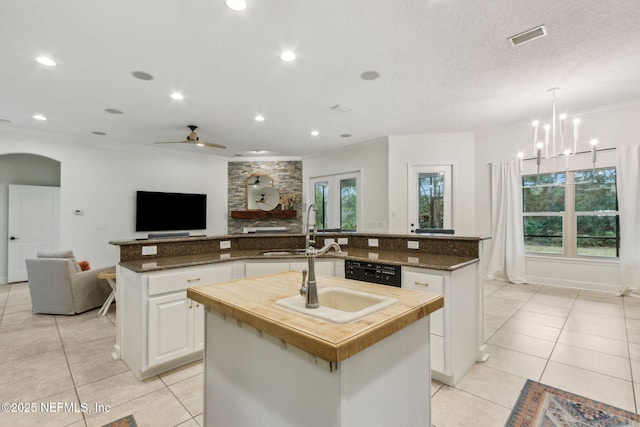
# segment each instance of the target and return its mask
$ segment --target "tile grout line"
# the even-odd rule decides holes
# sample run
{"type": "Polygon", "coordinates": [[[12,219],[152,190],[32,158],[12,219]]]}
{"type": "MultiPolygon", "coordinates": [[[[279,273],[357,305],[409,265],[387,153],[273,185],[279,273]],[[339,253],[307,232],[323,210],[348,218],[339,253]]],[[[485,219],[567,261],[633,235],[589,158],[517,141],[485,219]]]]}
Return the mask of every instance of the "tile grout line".
{"type": "MultiPolygon", "coordinates": [[[[80,396],[79,396],[75,380],[71,371],[70,365],[64,341],[61,334],[57,316],[54,316],[54,319],[62,347],[62,349],[69,374],[73,385],[73,389],[77,399],[79,403],[81,403],[80,396]]],[[[87,425],[85,412],[82,412],[82,420],[85,426],[87,425]]]]}
{"type": "Polygon", "coordinates": [[[568,313],[564,320],[563,324],[551,350],[543,368],[537,381],[541,383],[541,380],[549,364],[550,360],[557,345],[560,337],[564,331],[569,318],[573,312],[577,298],[580,292],[579,290],[573,299],[573,301],[568,313]]]}

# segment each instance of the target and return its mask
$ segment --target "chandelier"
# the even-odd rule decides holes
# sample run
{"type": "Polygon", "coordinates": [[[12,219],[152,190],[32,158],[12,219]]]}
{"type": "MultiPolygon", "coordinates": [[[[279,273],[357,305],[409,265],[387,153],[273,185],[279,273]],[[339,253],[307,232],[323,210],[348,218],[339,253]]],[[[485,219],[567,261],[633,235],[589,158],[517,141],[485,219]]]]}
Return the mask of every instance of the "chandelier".
{"type": "MultiPolygon", "coordinates": [[[[569,159],[578,154],[579,130],[580,118],[575,118],[571,121],[572,135],[567,135],[568,115],[565,113],[558,114],[556,103],[556,92],[560,90],[557,86],[548,90],[552,95],[552,108],[550,121],[544,123],[541,130],[539,129],[541,124],[539,120],[532,121],[533,131],[533,155],[537,163],[537,173],[540,174],[540,165],[543,159],[554,159],[565,158],[565,169],[569,170],[569,159]]],[[[593,168],[595,171],[597,139],[591,139],[589,143],[593,168]]],[[[520,152],[517,156],[522,160],[524,153],[520,152]]],[[[587,151],[581,153],[587,153],[587,151]]]]}

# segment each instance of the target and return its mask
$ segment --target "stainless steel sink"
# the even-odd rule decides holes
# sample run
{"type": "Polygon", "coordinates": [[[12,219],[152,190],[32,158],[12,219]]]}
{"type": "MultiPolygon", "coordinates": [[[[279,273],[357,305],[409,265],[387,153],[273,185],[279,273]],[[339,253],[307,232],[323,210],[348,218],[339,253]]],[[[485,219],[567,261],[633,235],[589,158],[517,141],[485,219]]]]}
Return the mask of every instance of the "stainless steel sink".
{"type": "Polygon", "coordinates": [[[392,305],[398,301],[394,298],[354,290],[347,288],[335,287],[321,288],[318,292],[320,307],[313,309],[309,309],[305,307],[305,298],[298,295],[284,298],[276,301],[276,305],[299,313],[334,323],[341,324],[349,323],[360,319],[392,305]]]}
{"type": "Polygon", "coordinates": [[[304,255],[306,251],[304,250],[306,249],[274,249],[272,250],[268,250],[260,251],[259,254],[263,256],[283,256],[300,255],[304,255]]]}

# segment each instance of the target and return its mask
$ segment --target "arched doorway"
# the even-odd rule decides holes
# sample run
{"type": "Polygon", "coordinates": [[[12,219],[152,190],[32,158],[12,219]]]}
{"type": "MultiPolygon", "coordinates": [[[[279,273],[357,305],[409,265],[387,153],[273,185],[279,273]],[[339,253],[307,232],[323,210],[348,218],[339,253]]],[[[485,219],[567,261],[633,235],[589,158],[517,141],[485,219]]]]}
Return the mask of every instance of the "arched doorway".
{"type": "MultiPolygon", "coordinates": [[[[0,284],[7,283],[9,274],[9,261],[8,263],[10,245],[17,242],[9,240],[9,186],[60,187],[61,179],[61,162],[47,157],[25,153],[0,154],[0,200],[2,200],[0,211],[0,242],[4,242],[0,246],[0,284]]],[[[58,229],[59,223],[53,224],[58,229]]]]}

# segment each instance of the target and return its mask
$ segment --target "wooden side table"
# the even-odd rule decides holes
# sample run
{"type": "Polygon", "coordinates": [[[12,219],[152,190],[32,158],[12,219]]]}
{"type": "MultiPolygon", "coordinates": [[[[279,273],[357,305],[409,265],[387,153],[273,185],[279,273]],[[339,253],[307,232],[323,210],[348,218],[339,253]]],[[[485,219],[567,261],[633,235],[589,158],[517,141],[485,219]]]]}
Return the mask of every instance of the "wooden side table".
{"type": "Polygon", "coordinates": [[[106,314],[115,298],[116,286],[116,274],[115,270],[109,270],[97,273],[96,277],[100,279],[105,279],[112,288],[112,292],[107,299],[100,310],[99,313],[104,316],[106,314]]]}

